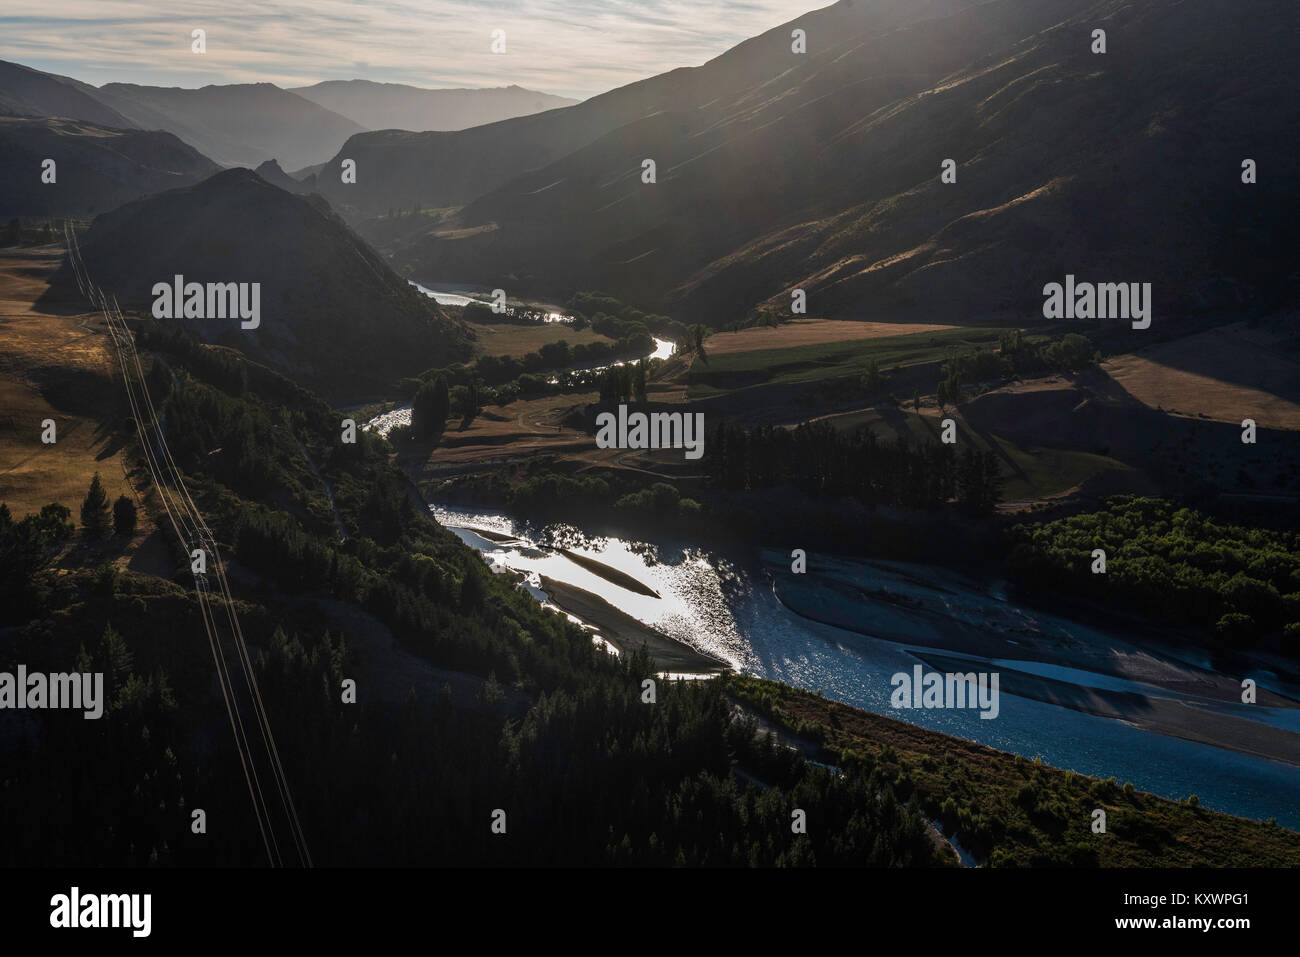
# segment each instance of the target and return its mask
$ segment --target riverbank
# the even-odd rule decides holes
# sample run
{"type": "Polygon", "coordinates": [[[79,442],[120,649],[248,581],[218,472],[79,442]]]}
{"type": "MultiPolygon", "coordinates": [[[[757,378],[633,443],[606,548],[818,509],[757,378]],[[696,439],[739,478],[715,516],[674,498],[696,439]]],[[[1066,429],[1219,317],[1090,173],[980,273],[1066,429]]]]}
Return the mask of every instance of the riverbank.
{"type": "Polygon", "coordinates": [[[803,618],[876,639],[905,645],[911,654],[938,672],[999,671],[1002,692],[1087,714],[1123,722],[1148,731],[1300,767],[1300,735],[1287,727],[1300,727],[1294,700],[1260,685],[1255,705],[1242,705],[1240,677],[1220,674],[1083,624],[1040,612],[1032,614],[981,592],[980,586],[955,572],[929,567],[924,581],[907,564],[822,558],[816,575],[793,575],[775,551],[763,553],[775,595],[786,609],[803,618]],[[1277,709],[1270,721],[1267,709],[1277,709]]]}
{"type": "MultiPolygon", "coordinates": [[[[1281,729],[1219,712],[1204,704],[1118,690],[1085,687],[998,665],[1002,693],[1016,695],[1102,717],[1120,720],[1146,730],[1300,767],[1300,735],[1281,729]]],[[[974,670],[972,661],[916,651],[917,657],[937,672],[964,673],[974,670]]]]}
{"type": "Polygon", "coordinates": [[[844,705],[806,691],[745,675],[728,675],[719,679],[734,702],[763,716],[798,740],[801,748],[810,758],[844,767],[881,768],[894,782],[895,796],[912,800],[975,857],[991,866],[1209,867],[1294,867],[1300,864],[1300,833],[1274,824],[1209,810],[1195,802],[1170,800],[1109,780],[1063,770],[982,745],[844,705]],[[1105,809],[1109,826],[1104,834],[1093,833],[1094,811],[1105,809]]]}
{"type": "Polygon", "coordinates": [[[542,576],[541,587],[553,603],[566,612],[595,627],[600,636],[626,657],[644,646],[659,670],[675,674],[713,675],[730,670],[725,663],[703,654],[624,613],[597,595],[580,588],[542,576]]]}

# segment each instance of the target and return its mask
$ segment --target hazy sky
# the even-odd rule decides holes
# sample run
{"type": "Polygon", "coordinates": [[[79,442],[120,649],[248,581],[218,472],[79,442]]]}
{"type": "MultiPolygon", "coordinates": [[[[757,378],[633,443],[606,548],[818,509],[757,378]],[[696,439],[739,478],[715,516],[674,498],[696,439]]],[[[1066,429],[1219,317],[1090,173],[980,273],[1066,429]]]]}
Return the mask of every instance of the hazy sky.
{"type": "Polygon", "coordinates": [[[741,41],[828,3],[824,0],[372,0],[0,0],[0,57],[98,85],[110,81],[192,87],[213,83],[270,81],[282,86],[304,85],[327,79],[361,78],[433,87],[518,85],[581,98],[676,67],[698,65],[741,41]],[[206,30],[207,53],[191,53],[191,30],[206,30]],[[492,30],[506,30],[506,55],[491,54],[492,30]]]}

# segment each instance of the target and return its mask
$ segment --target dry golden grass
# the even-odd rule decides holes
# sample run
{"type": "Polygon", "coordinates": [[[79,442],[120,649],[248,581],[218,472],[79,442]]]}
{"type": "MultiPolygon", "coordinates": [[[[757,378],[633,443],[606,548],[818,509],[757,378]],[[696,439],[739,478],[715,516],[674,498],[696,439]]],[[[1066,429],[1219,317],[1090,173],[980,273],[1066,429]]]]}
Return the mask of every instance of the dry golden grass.
{"type": "Polygon", "coordinates": [[[595,401],[597,396],[594,392],[516,401],[506,406],[487,406],[462,432],[457,421],[449,421],[447,430],[425,464],[432,470],[453,466],[484,465],[505,459],[542,453],[579,455],[594,449],[594,438],[561,424],[563,418],[573,407],[595,401]]]}
{"type": "Polygon", "coordinates": [[[513,324],[483,324],[475,323],[471,325],[477,337],[475,355],[509,356],[516,358],[538,351],[542,346],[564,340],[571,346],[598,342],[611,342],[609,338],[589,329],[577,330],[566,324],[521,325],[513,324]]]}
{"type": "Polygon", "coordinates": [[[1261,429],[1300,430],[1300,363],[1277,347],[1287,336],[1285,316],[1252,329],[1239,323],[1151,347],[1138,354],[1119,356],[1103,364],[1104,371],[1129,394],[1145,405],[1181,415],[1238,423],[1245,418],[1253,418],[1261,429]]]}
{"type": "Polygon", "coordinates": [[[707,338],[705,347],[709,356],[786,348],[902,335],[951,329],[952,324],[898,323],[818,319],[799,319],[775,327],[756,327],[736,332],[719,333],[707,338]]]}
{"type": "Polygon", "coordinates": [[[60,502],[73,510],[74,518],[94,473],[98,470],[111,500],[122,494],[133,495],[126,479],[121,448],[100,424],[100,414],[117,411],[122,400],[116,379],[116,370],[100,321],[88,314],[76,313],[76,302],[37,305],[36,301],[48,288],[48,277],[58,265],[60,252],[52,247],[0,250],[0,501],[6,502],[16,518],[39,509],[48,502],[60,502]],[[54,419],[58,441],[52,445],[41,443],[42,421],[54,419]]]}

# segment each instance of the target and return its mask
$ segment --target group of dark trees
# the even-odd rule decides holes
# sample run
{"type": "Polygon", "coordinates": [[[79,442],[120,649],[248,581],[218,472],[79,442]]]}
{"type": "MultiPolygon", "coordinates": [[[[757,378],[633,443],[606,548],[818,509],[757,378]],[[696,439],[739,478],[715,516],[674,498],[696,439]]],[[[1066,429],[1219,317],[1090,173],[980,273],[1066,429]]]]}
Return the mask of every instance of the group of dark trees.
{"type": "Polygon", "coordinates": [[[600,381],[605,370],[573,371],[568,366],[617,361],[646,355],[654,350],[654,340],[646,333],[619,339],[611,343],[597,342],[572,346],[562,340],[542,346],[539,351],[519,358],[507,356],[483,356],[472,363],[431,371],[413,385],[416,392],[440,378],[446,381],[450,390],[450,408],[454,414],[464,414],[473,403],[469,401],[471,391],[479,400],[498,405],[506,405],[518,398],[550,394],[592,387],[600,381]]]}
{"type": "Polygon", "coordinates": [[[412,408],[412,431],[419,438],[436,438],[445,430],[447,419],[451,409],[450,393],[445,377],[439,376],[432,381],[423,383],[414,396],[412,408]]]}
{"type": "Polygon", "coordinates": [[[607,367],[602,371],[598,384],[601,405],[607,407],[634,401],[644,402],[647,394],[647,359],[639,362],[607,367]]]}
{"type": "Polygon", "coordinates": [[[1091,339],[1076,333],[1068,333],[1056,340],[1036,341],[1026,340],[1019,328],[1001,334],[998,352],[978,348],[963,353],[953,349],[941,367],[937,395],[941,405],[960,402],[964,385],[995,382],[1012,377],[1040,375],[1052,372],[1076,372],[1101,358],[1091,339]]]}
{"type": "Polygon", "coordinates": [[[940,508],[955,499],[970,516],[988,515],[1000,498],[1001,474],[996,455],[991,450],[979,451],[966,444],[960,452],[940,442],[913,442],[904,437],[881,440],[866,426],[843,432],[824,422],[811,422],[789,429],[767,425],[750,428],[723,423],[707,433],[703,465],[713,487],[729,490],[753,490],[789,486],[816,495],[851,497],[867,505],[897,505],[928,509],[940,508]]]}
{"type": "Polygon", "coordinates": [[[51,243],[62,239],[62,230],[49,222],[25,222],[12,217],[0,232],[0,246],[38,245],[51,243]]]}
{"type": "Polygon", "coordinates": [[[642,333],[649,333],[680,343],[686,342],[690,335],[688,327],[668,316],[643,312],[601,292],[586,291],[575,294],[568,303],[568,310],[580,321],[589,322],[593,330],[614,339],[642,333]]]}
{"type": "Polygon", "coordinates": [[[1235,643],[1251,640],[1267,632],[1281,630],[1289,652],[1300,655],[1300,538],[1295,533],[1227,524],[1197,511],[1158,499],[1120,496],[1107,501],[1105,509],[1015,528],[1009,566],[1020,581],[1036,587],[1067,591],[1160,620],[1200,627],[1212,626],[1220,637],[1235,643]],[[1093,572],[1095,548],[1105,552],[1105,574],[1093,572]]]}
{"type": "Polygon", "coordinates": [[[42,600],[48,593],[48,585],[42,574],[54,562],[60,547],[74,532],[69,509],[57,503],[48,504],[37,514],[28,515],[15,521],[7,504],[0,503],[0,624],[10,624],[27,620],[41,606],[42,600]]]}
{"type": "MultiPolygon", "coordinates": [[[[137,508],[133,500],[126,495],[122,495],[112,504],[111,513],[107,494],[102,485],[100,474],[96,471],[80,510],[81,523],[88,537],[95,539],[107,537],[110,533],[128,539],[135,533],[137,521],[137,508]]],[[[45,508],[64,508],[59,505],[50,505],[45,508]]]]}
{"type": "Polygon", "coordinates": [[[648,333],[643,332],[616,338],[614,342],[580,343],[571,347],[564,339],[544,345],[536,352],[517,358],[506,356],[482,356],[466,371],[490,385],[500,385],[517,380],[524,376],[542,372],[563,370],[573,365],[590,364],[649,354],[656,348],[653,339],[648,333]]]}

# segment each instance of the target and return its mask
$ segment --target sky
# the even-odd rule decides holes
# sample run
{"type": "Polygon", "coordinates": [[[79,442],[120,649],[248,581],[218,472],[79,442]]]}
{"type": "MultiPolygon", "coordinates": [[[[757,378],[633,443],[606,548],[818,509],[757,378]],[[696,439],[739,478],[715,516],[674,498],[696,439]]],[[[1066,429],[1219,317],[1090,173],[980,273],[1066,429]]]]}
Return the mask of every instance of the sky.
{"type": "Polygon", "coordinates": [[[0,0],[0,58],[98,85],[112,81],[194,88],[212,83],[271,82],[284,87],[307,85],[323,80],[357,78],[430,87],[492,87],[512,84],[580,99],[678,67],[699,65],[741,41],[828,4],[823,0],[350,0],[0,0]],[[191,52],[191,35],[196,27],[206,31],[206,53],[191,52]],[[505,54],[491,53],[494,30],[505,30],[505,54]]]}

